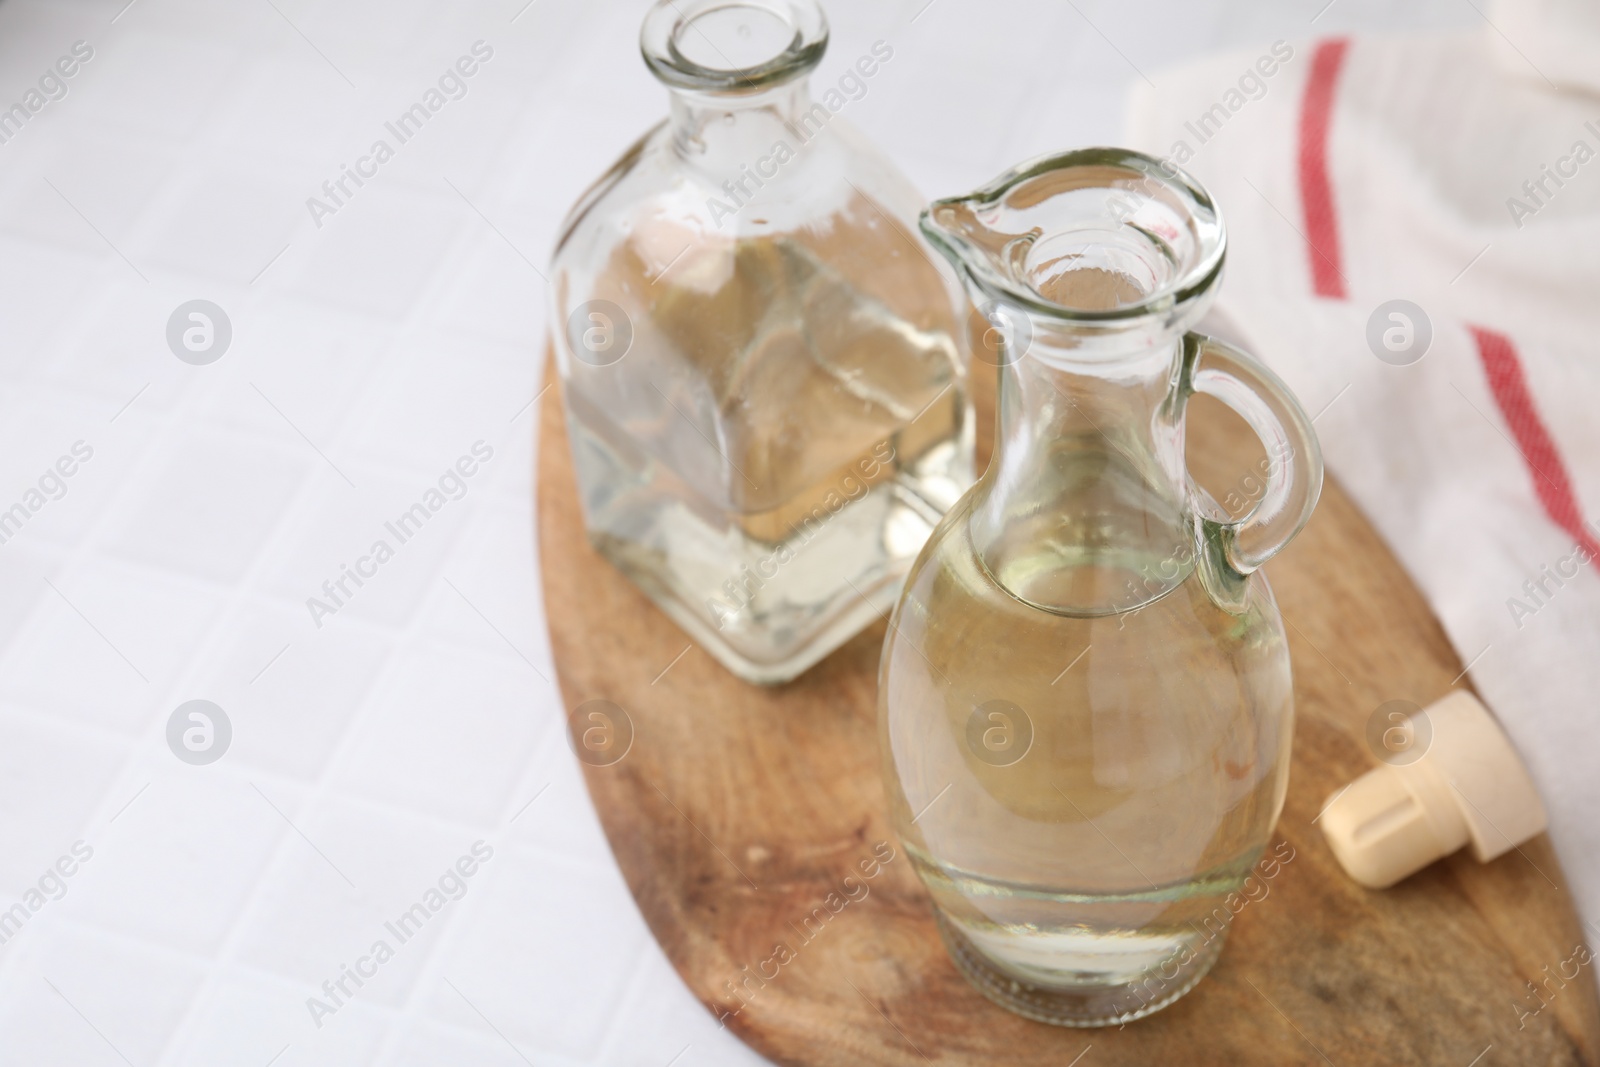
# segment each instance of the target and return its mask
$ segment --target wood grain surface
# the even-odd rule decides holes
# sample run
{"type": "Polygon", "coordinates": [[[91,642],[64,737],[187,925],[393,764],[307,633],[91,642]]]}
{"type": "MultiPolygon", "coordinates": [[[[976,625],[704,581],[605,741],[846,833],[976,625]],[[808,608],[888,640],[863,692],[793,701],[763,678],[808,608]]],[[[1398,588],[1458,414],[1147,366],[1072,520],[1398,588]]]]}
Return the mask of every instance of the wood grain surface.
{"type": "MultiPolygon", "coordinates": [[[[853,1067],[865,1064],[1182,1065],[1557,1065],[1597,1063],[1600,1021],[1592,967],[1573,954],[1585,941],[1549,841],[1542,836],[1486,866],[1461,853],[1384,892],[1367,891],[1345,878],[1313,822],[1327,796],[1374,764],[1362,738],[1367,718],[1380,703],[1399,698],[1425,705],[1457,684],[1462,668],[1418,591],[1337,483],[1330,479],[1312,524],[1268,569],[1289,630],[1298,718],[1288,799],[1273,840],[1293,855],[1240,911],[1218,965],[1194,991],[1161,1013],[1118,1029],[1070,1030],[1028,1021],[997,1007],[965,983],[945,954],[924,891],[885,821],[875,728],[875,678],[884,625],[873,626],[794,683],[771,690],[745,684],[718,666],[591,548],[584,536],[558,388],[542,398],[538,462],[538,535],[547,612],[562,695],[569,711],[592,698],[614,701],[630,719],[634,738],[624,757],[608,766],[585,766],[586,782],[624,876],[658,942],[698,998],[750,1046],[777,1063],[853,1067]],[[875,855],[894,855],[847,893],[842,879],[871,866],[875,855]]],[[[1197,416],[1190,429],[1191,460],[1212,491],[1237,482],[1260,450],[1237,424],[1197,416]]],[[[980,440],[987,441],[987,395],[979,395],[980,440]]]]}

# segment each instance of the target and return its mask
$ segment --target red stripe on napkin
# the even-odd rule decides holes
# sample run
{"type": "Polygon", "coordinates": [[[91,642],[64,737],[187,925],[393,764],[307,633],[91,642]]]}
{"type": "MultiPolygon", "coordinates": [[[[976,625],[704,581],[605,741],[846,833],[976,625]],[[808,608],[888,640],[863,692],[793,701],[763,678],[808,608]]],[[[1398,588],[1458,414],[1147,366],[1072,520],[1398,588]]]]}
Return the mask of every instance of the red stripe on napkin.
{"type": "Polygon", "coordinates": [[[1327,166],[1327,145],[1336,86],[1349,43],[1345,37],[1319,41],[1313,55],[1311,72],[1303,98],[1299,124],[1299,180],[1314,291],[1318,296],[1342,298],[1347,296],[1333,197],[1327,166]]]}
{"type": "Polygon", "coordinates": [[[1600,556],[1600,544],[1583,522],[1581,510],[1567,470],[1548,430],[1540,418],[1514,345],[1506,335],[1484,328],[1469,325],[1495,402],[1512,433],[1530,471],[1537,495],[1548,517],[1571,536],[1592,555],[1600,556]]]}

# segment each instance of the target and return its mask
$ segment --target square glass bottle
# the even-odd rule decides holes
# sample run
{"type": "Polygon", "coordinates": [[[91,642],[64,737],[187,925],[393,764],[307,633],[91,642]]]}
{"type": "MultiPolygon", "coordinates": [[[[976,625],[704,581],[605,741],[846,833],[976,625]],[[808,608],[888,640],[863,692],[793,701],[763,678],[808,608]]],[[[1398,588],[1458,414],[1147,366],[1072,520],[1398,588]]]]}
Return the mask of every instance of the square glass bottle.
{"type": "MultiPolygon", "coordinates": [[[[733,672],[755,683],[791,679],[887,611],[927,535],[972,480],[972,432],[961,294],[917,235],[914,221],[921,197],[837,112],[857,94],[833,87],[813,102],[807,83],[827,44],[826,21],[815,0],[663,0],[648,12],[641,37],[645,63],[670,90],[670,118],[643,137],[572,209],[557,245],[551,281],[552,324],[579,488],[590,540],[672,618],[733,672]]],[[[862,95],[894,51],[880,41],[839,80],[862,95]]]]}

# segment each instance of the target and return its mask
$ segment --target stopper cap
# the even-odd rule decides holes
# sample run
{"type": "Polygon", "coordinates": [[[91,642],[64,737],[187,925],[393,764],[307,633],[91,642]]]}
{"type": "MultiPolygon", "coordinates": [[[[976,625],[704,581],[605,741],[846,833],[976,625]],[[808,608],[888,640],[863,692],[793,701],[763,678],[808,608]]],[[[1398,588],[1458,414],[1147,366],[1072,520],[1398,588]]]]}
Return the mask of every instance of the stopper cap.
{"type": "Polygon", "coordinates": [[[1355,781],[1326,801],[1320,823],[1335,856],[1354,880],[1371,888],[1385,888],[1469,843],[1478,862],[1488,862],[1547,829],[1547,814],[1523,762],[1487,708],[1470,693],[1458,689],[1422,711],[1431,730],[1431,745],[1415,762],[1380,766],[1355,781]]]}

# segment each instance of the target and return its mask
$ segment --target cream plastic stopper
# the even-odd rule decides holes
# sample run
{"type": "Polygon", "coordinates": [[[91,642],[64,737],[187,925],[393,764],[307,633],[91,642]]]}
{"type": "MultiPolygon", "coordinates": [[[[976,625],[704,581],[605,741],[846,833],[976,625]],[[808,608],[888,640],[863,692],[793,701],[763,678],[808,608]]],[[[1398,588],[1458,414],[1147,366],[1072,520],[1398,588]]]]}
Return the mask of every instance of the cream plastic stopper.
{"type": "Polygon", "coordinates": [[[1336,857],[1354,881],[1371,888],[1386,888],[1469,843],[1478,862],[1488,862],[1547,829],[1547,814],[1523,763],[1489,711],[1472,694],[1459,689],[1424,709],[1432,739],[1422,757],[1405,764],[1385,764],[1367,773],[1327,801],[1319,823],[1336,857]]]}

